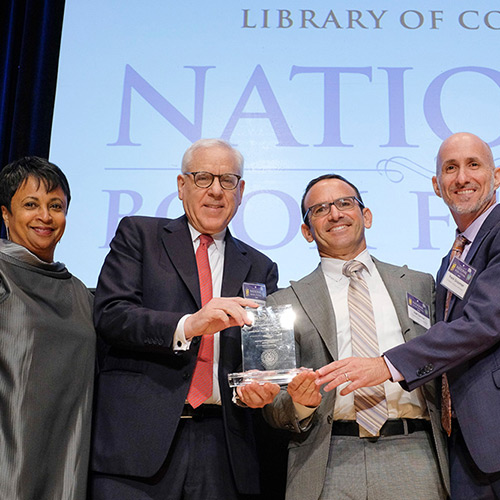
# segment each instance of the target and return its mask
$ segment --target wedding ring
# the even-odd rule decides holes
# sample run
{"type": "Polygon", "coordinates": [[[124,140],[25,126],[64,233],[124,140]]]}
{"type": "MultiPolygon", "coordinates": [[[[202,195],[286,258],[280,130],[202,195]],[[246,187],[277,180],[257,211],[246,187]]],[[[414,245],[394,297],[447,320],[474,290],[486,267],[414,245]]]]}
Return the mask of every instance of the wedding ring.
{"type": "Polygon", "coordinates": [[[350,379],[347,372],[344,373],[344,374],[346,381],[346,382],[350,381],[350,379]]]}

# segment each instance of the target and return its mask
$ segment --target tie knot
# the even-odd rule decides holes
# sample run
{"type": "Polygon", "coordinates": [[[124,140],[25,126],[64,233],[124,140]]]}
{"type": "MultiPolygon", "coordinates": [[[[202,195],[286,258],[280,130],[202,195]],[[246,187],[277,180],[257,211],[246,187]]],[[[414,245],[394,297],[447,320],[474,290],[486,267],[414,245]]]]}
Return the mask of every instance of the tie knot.
{"type": "Polygon", "coordinates": [[[460,234],[460,235],[457,236],[453,245],[452,251],[462,253],[466,245],[470,243],[470,241],[464,236],[460,234]]]}
{"type": "Polygon", "coordinates": [[[200,244],[200,246],[204,246],[208,248],[213,242],[214,241],[212,237],[212,236],[205,234],[201,234],[199,238],[200,244]]]}
{"type": "Polygon", "coordinates": [[[353,277],[358,278],[359,275],[355,274],[358,272],[364,269],[366,269],[366,267],[362,262],[354,260],[353,260],[346,262],[343,266],[342,273],[349,278],[353,277]]]}

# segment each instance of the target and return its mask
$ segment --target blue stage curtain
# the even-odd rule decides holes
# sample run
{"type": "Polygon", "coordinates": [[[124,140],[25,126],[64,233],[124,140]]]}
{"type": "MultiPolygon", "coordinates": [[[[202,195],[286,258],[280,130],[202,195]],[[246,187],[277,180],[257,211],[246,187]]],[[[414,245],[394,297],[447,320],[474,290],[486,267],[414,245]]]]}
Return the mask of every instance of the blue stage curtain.
{"type": "Polygon", "coordinates": [[[0,169],[11,161],[27,155],[35,155],[47,158],[49,153],[50,138],[56,85],[59,54],[65,0],[0,0],[0,169]]]}

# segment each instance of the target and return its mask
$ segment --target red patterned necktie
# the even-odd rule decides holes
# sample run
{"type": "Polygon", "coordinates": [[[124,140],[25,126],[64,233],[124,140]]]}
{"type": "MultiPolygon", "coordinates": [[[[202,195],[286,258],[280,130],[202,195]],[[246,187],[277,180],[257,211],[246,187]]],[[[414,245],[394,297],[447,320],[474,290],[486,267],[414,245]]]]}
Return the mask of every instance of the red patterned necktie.
{"type": "MultiPolygon", "coordinates": [[[[203,335],[201,341],[196,364],[187,398],[188,403],[194,408],[196,408],[212,395],[213,387],[213,362],[214,340],[213,335],[203,335]]],[[[208,247],[213,243],[213,239],[210,235],[201,234],[199,238],[200,243],[196,253],[196,259],[199,279],[201,300],[202,307],[212,299],[212,279],[208,256],[208,247]]]]}
{"type": "MultiPolygon", "coordinates": [[[[451,397],[447,375],[445,372],[442,376],[441,399],[441,421],[443,429],[444,429],[449,437],[451,434],[451,422],[452,412],[451,397]]],[[[465,247],[470,241],[462,235],[458,235],[454,243],[450,254],[449,263],[450,266],[455,257],[460,257],[465,247]]],[[[451,300],[452,292],[448,290],[447,293],[445,303],[444,318],[446,321],[451,300]]]]}

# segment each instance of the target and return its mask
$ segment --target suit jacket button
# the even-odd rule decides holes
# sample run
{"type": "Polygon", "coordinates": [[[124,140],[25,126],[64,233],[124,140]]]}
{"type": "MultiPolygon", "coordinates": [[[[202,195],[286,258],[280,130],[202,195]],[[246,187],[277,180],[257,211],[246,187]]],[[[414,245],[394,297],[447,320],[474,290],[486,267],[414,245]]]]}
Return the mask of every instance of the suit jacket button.
{"type": "Polygon", "coordinates": [[[184,372],[182,376],[184,380],[186,380],[190,378],[190,373],[188,372],[184,372]]]}
{"type": "Polygon", "coordinates": [[[330,424],[332,424],[333,420],[333,416],[332,415],[328,415],[327,419],[327,423],[330,424]]]}

